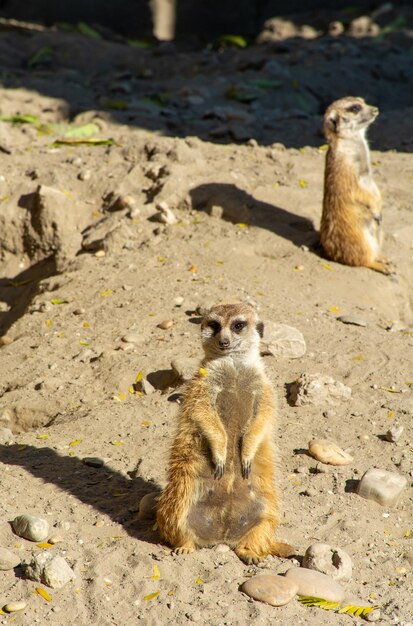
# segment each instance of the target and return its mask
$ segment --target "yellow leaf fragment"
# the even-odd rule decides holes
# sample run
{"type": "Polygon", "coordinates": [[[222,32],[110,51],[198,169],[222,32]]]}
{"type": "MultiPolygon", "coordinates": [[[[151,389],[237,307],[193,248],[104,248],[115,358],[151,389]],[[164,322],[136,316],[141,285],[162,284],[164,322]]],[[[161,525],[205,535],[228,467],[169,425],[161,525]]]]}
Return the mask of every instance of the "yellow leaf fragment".
{"type": "Polygon", "coordinates": [[[320,145],[318,149],[321,151],[326,151],[328,148],[328,144],[322,144],[324,145],[320,145]]]}
{"type": "Polygon", "coordinates": [[[196,582],[198,585],[202,585],[203,584],[203,580],[201,578],[197,578],[196,581],[196,582]]]}
{"type": "Polygon", "coordinates": [[[85,329],[86,328],[90,327],[90,324],[86,321],[85,322],[84,321],[82,325],[85,329]]]}
{"type": "Polygon", "coordinates": [[[120,392],[119,395],[118,393],[119,398],[124,399],[126,398],[125,394],[124,394],[120,392]]]}
{"type": "Polygon", "coordinates": [[[243,229],[248,228],[248,224],[243,223],[239,223],[237,224],[236,224],[238,228],[243,229]]]}
{"type": "Polygon", "coordinates": [[[394,411],[389,411],[387,415],[388,418],[392,418],[394,414],[394,411]]]}
{"type": "Polygon", "coordinates": [[[26,443],[18,446],[18,451],[22,451],[26,449],[27,447],[26,443]]]}
{"type": "Polygon", "coordinates": [[[83,340],[79,341],[79,344],[83,346],[87,346],[91,345],[87,342],[83,340]]]}
{"type": "Polygon", "coordinates": [[[142,598],[146,601],[149,601],[157,597],[160,593],[160,591],[156,591],[156,592],[151,593],[143,597],[145,598],[142,598]]]}
{"type": "Polygon", "coordinates": [[[110,442],[113,445],[124,445],[124,442],[120,440],[115,440],[110,442]]]}
{"type": "Polygon", "coordinates": [[[299,182],[299,186],[302,188],[306,188],[308,185],[308,183],[304,180],[300,180],[299,182]]]}
{"type": "Polygon", "coordinates": [[[150,580],[156,580],[161,578],[161,575],[159,567],[155,564],[153,567],[153,574],[150,578],[150,580]]]}
{"type": "Polygon", "coordinates": [[[46,590],[40,587],[36,587],[35,590],[37,594],[44,598],[47,602],[51,602],[52,600],[52,598],[46,590]]]}
{"type": "Polygon", "coordinates": [[[100,293],[100,297],[104,297],[110,295],[113,291],[112,289],[108,289],[100,293]]]}
{"type": "Polygon", "coordinates": [[[134,390],[133,386],[129,386],[128,388],[128,392],[132,394],[135,394],[135,388],[134,390]]]}
{"type": "Polygon", "coordinates": [[[82,440],[81,439],[78,439],[71,441],[69,444],[70,447],[76,446],[76,445],[80,444],[82,440]]]}
{"type": "Polygon", "coordinates": [[[352,360],[355,361],[359,361],[364,359],[366,357],[363,355],[357,355],[359,356],[352,357],[351,361],[352,360]]]}
{"type": "Polygon", "coordinates": [[[197,271],[197,269],[195,265],[191,265],[189,269],[187,270],[193,273],[196,273],[197,271]]]}
{"type": "Polygon", "coordinates": [[[38,439],[45,439],[49,437],[50,435],[47,433],[43,434],[41,434],[36,437],[38,439]]]}
{"type": "Polygon", "coordinates": [[[53,326],[53,321],[49,319],[48,318],[45,322],[46,327],[50,328],[51,327],[53,326]]]}
{"type": "Polygon", "coordinates": [[[326,263],[323,263],[321,264],[324,269],[332,271],[334,269],[331,266],[326,263]]]}
{"type": "Polygon", "coordinates": [[[158,261],[162,263],[166,261],[167,260],[166,258],[162,256],[158,256],[158,261]]]}
{"type": "Polygon", "coordinates": [[[142,425],[147,427],[151,425],[151,421],[145,420],[143,422],[142,420],[142,425]]]}
{"type": "Polygon", "coordinates": [[[328,310],[329,312],[336,313],[340,313],[341,311],[341,309],[337,307],[329,307],[328,310]]]}
{"type": "Polygon", "coordinates": [[[199,371],[201,375],[206,376],[208,375],[208,373],[206,369],[204,368],[200,368],[199,371]]]}
{"type": "Polygon", "coordinates": [[[54,544],[48,543],[49,542],[45,542],[43,543],[39,543],[35,544],[40,548],[45,549],[53,547],[54,544]]]}
{"type": "Polygon", "coordinates": [[[384,387],[382,386],[378,388],[380,389],[387,392],[392,393],[401,393],[401,391],[400,390],[387,387],[384,387]]]}
{"type": "Polygon", "coordinates": [[[407,530],[404,535],[407,539],[408,538],[411,536],[411,531],[409,530],[407,530]]]}
{"type": "Polygon", "coordinates": [[[139,373],[137,375],[135,379],[135,383],[138,383],[143,379],[144,375],[143,371],[139,371],[139,373]]]}

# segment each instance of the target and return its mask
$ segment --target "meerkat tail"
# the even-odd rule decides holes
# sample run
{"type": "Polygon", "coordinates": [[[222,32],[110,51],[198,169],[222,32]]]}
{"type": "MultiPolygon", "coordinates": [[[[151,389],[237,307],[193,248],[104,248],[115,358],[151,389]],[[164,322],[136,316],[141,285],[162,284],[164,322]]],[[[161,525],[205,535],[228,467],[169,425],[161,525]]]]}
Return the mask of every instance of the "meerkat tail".
{"type": "Polygon", "coordinates": [[[192,549],[194,549],[193,541],[189,530],[187,526],[187,518],[190,508],[193,503],[196,489],[196,483],[192,474],[180,470],[178,479],[170,481],[165,489],[160,496],[157,507],[157,523],[158,529],[162,537],[173,547],[181,547],[193,545],[192,549]]]}

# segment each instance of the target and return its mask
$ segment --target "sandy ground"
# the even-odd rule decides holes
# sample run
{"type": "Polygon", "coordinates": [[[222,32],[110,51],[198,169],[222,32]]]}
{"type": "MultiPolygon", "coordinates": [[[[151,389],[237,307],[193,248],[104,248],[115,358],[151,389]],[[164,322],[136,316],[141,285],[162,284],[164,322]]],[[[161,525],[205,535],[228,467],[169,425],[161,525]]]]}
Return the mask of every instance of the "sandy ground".
{"type": "Polygon", "coordinates": [[[295,600],[280,609],[247,599],[238,588],[255,571],[285,572],[292,563],[270,557],[259,567],[244,565],[232,552],[206,548],[188,556],[174,556],[148,524],[136,519],[140,497],[162,487],[177,407],[170,364],[173,357],[201,357],[197,306],[220,301],[253,300],[263,318],[297,327],[305,337],[308,351],[299,359],[264,357],[267,371],[279,398],[277,439],[282,518],[278,538],[296,546],[298,558],[317,539],[345,548],[353,560],[353,579],[345,585],[349,594],[382,607],[382,624],[413,624],[412,583],[413,307],[412,136],[412,95],[411,30],[382,40],[324,37],[311,41],[297,39],[239,50],[179,51],[170,47],[144,50],[73,34],[4,31],[0,32],[1,115],[31,114],[43,123],[97,123],[96,137],[114,140],[112,145],[55,145],[63,128],[1,122],[0,233],[1,254],[0,333],[13,341],[0,348],[0,425],[12,429],[16,443],[0,448],[0,545],[16,551],[23,560],[43,549],[13,535],[8,522],[21,512],[44,516],[64,538],[50,550],[65,557],[76,573],[76,581],[51,592],[51,603],[34,593],[36,583],[24,579],[19,569],[0,573],[0,607],[11,600],[28,600],[24,613],[0,616],[0,623],[110,625],[186,623],[228,625],[280,623],[322,625],[360,623],[359,619],[302,606],[295,600]],[[385,253],[398,267],[394,277],[326,262],[317,249],[325,152],[320,128],[322,113],[331,100],[347,94],[361,95],[381,108],[383,114],[371,130],[374,174],[384,196],[385,253]],[[303,372],[327,374],[353,388],[351,401],[333,406],[290,407],[285,388],[303,372]],[[388,509],[359,497],[353,489],[364,472],[372,466],[398,472],[409,481],[396,508],[388,509]],[[355,463],[342,468],[320,467],[306,452],[308,441],[317,435],[332,440],[353,454],[355,463]],[[178,223],[166,226],[154,221],[159,201],[167,202],[178,223]],[[141,371],[156,387],[149,396],[129,392],[141,371]],[[385,441],[384,434],[395,423],[405,428],[397,444],[385,441]],[[344,314],[363,318],[367,326],[344,325],[336,318],[344,314]],[[58,189],[58,218],[49,207],[57,205],[52,192],[35,195],[39,185],[58,189]],[[105,462],[99,469],[84,464],[84,457],[98,457],[105,462]],[[44,46],[53,50],[38,62],[27,63],[44,46]],[[174,322],[168,331],[156,326],[166,319],[174,322]]]}

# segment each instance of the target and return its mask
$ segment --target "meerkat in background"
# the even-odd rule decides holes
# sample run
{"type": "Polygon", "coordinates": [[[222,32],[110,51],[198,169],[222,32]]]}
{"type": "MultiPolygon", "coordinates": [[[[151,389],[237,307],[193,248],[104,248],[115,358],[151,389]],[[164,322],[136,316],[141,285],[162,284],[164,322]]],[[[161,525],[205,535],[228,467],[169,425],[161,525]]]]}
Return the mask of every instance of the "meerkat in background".
{"type": "Polygon", "coordinates": [[[226,543],[233,548],[238,556],[247,563],[256,563],[269,554],[286,557],[295,552],[291,546],[275,541],[274,533],[278,523],[278,502],[275,484],[275,455],[273,441],[275,410],[272,388],[265,374],[259,350],[263,326],[252,306],[244,304],[216,305],[204,316],[201,327],[201,337],[205,355],[199,371],[187,385],[179,412],[177,432],[171,450],[167,485],[159,499],[157,509],[157,523],[161,536],[179,553],[190,553],[197,547],[226,543]]]}
{"type": "Polygon", "coordinates": [[[331,260],[351,266],[364,266],[386,274],[392,273],[390,264],[380,256],[382,237],[381,221],[382,217],[382,207],[381,194],[372,176],[369,148],[365,136],[367,128],[377,117],[379,110],[375,107],[367,105],[362,98],[346,97],[333,102],[328,108],[324,116],[324,132],[329,145],[326,157],[323,208],[320,232],[320,240],[325,253],[331,260]]]}

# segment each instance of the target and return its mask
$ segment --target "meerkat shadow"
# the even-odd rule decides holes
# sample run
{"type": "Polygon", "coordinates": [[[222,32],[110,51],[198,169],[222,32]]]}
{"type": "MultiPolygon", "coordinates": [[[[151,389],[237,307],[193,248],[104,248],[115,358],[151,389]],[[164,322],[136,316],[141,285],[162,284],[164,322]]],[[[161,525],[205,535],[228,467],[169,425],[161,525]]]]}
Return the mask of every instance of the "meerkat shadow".
{"type": "Polygon", "coordinates": [[[242,223],[264,228],[290,241],[297,246],[305,245],[312,248],[318,244],[319,236],[312,221],[306,217],[291,212],[275,205],[257,199],[249,193],[230,183],[207,183],[195,187],[189,191],[193,209],[207,212],[211,216],[224,219],[233,223],[242,223]]]}

